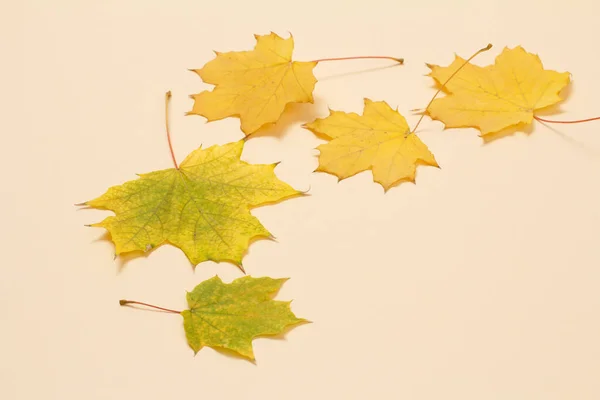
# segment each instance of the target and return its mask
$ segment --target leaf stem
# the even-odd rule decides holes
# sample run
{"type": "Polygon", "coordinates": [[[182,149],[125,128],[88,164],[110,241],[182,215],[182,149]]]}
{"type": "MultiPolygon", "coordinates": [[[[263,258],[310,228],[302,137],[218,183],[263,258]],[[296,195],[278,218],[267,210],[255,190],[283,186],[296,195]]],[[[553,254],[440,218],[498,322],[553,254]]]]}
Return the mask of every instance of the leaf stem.
{"type": "Polygon", "coordinates": [[[541,122],[551,123],[564,124],[572,124],[588,122],[596,120],[600,120],[600,116],[598,117],[589,118],[585,119],[577,120],[549,120],[536,116],[534,116],[535,119],[541,122]]]}
{"type": "Polygon", "coordinates": [[[126,306],[131,304],[135,304],[144,306],[160,310],[171,313],[181,314],[181,311],[178,311],[161,307],[141,302],[129,300],[119,300],[119,304],[122,306],[126,306]]]}
{"type": "Polygon", "coordinates": [[[169,147],[172,160],[176,169],[179,169],[174,153],[172,145],[169,127],[169,108],[171,96],[171,92],[169,90],[165,95],[165,120],[166,130],[168,142],[169,147]]]}
{"type": "Polygon", "coordinates": [[[318,59],[310,61],[311,62],[316,62],[314,63],[329,61],[341,61],[346,60],[367,59],[387,59],[395,61],[399,63],[399,64],[403,64],[404,63],[404,59],[403,58],[399,58],[388,56],[355,56],[351,57],[347,57],[329,58],[318,59]]]}
{"type": "Polygon", "coordinates": [[[470,57],[455,71],[450,76],[441,86],[434,95],[426,107],[411,133],[414,133],[423,119],[429,108],[437,96],[444,88],[447,83],[465,66],[474,58],[481,53],[489,50],[492,48],[492,44],[488,44],[487,46],[479,50],[470,57]]]}

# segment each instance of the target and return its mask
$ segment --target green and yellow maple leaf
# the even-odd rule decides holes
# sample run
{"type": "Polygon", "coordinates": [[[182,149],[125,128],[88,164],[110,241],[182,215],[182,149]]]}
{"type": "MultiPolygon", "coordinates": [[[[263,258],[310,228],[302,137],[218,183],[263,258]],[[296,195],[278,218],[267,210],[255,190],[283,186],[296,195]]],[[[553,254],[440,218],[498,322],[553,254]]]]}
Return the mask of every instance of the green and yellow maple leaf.
{"type": "Polygon", "coordinates": [[[444,86],[447,96],[433,101],[426,112],[432,119],[440,120],[447,128],[472,127],[479,129],[482,135],[492,134],[519,124],[530,124],[535,117],[534,112],[561,102],[560,91],[570,83],[570,75],[567,71],[562,73],[544,69],[540,58],[536,55],[527,52],[519,46],[512,49],[505,48],[492,65],[481,67],[468,63],[460,57],[456,56],[454,62],[448,68],[435,65],[428,65],[431,70],[430,76],[443,85],[456,71],[460,69],[444,86]]]}
{"type": "Polygon", "coordinates": [[[229,284],[224,283],[216,276],[197,285],[192,292],[187,293],[187,301],[190,308],[181,313],[184,319],[184,328],[189,345],[196,353],[206,346],[228,349],[234,351],[247,358],[254,360],[252,341],[256,336],[275,335],[281,333],[288,327],[309,321],[295,317],[290,308],[291,301],[277,301],[272,298],[288,278],[276,279],[266,277],[256,278],[246,276],[235,280],[229,284]]]}
{"type": "Polygon", "coordinates": [[[216,58],[200,69],[194,70],[205,83],[216,85],[214,89],[191,96],[194,100],[193,109],[188,113],[204,116],[209,122],[233,116],[240,118],[242,132],[249,135],[266,125],[277,121],[289,103],[313,103],[312,92],[317,81],[312,72],[318,62],[300,62],[292,61],[292,53],[294,45],[293,36],[284,39],[274,33],[269,35],[255,36],[257,42],[253,51],[216,53],[216,58]]]}
{"type": "Polygon", "coordinates": [[[335,111],[331,111],[328,117],[316,120],[304,126],[331,141],[317,147],[320,152],[318,171],[333,174],[341,180],[352,176],[360,172],[371,169],[374,181],[382,185],[385,191],[404,180],[414,182],[417,165],[439,166],[434,157],[425,144],[411,131],[404,117],[385,102],[374,102],[365,98],[363,115],[335,111]]]}
{"type": "Polygon", "coordinates": [[[271,233],[249,212],[251,208],[286,199],[301,194],[275,176],[274,169],[277,164],[265,165],[252,165],[239,160],[245,143],[241,141],[220,146],[216,145],[206,149],[198,149],[189,154],[179,167],[141,174],[139,179],[112,187],[102,196],[82,204],[93,208],[111,210],[116,214],[90,226],[106,228],[116,246],[116,254],[139,251],[144,252],[166,243],[179,247],[194,265],[207,260],[232,262],[240,267],[243,255],[254,238],[271,237],[271,233]]]}

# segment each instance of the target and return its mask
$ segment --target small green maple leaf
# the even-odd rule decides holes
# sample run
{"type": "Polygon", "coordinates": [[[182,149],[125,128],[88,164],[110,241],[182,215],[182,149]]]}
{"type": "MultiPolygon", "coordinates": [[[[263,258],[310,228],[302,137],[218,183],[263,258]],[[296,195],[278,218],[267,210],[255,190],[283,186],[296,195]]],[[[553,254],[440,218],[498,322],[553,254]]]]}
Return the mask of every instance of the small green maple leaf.
{"type": "Polygon", "coordinates": [[[230,350],[250,360],[255,360],[251,341],[258,336],[278,335],[289,327],[310,322],[294,315],[290,308],[291,301],[278,301],[272,299],[287,278],[276,279],[267,277],[254,278],[250,276],[239,278],[228,284],[224,283],[216,276],[198,284],[193,291],[187,293],[188,310],[178,311],[130,300],[119,300],[122,306],[135,304],[155,308],[163,311],[182,315],[184,320],[184,328],[189,346],[197,353],[205,346],[230,350]]]}
{"type": "Polygon", "coordinates": [[[190,309],[182,312],[184,320],[184,327],[189,345],[196,353],[205,346],[225,348],[236,352],[243,356],[253,360],[252,339],[258,336],[267,335],[275,335],[284,331],[286,327],[309,321],[296,317],[290,309],[290,302],[272,300],[272,296],[278,291],[287,278],[275,279],[267,277],[255,278],[248,276],[237,279],[230,284],[224,284],[217,275],[201,283],[187,294],[187,301],[190,309]]]}
{"type": "Polygon", "coordinates": [[[231,262],[242,268],[242,258],[252,239],[272,237],[270,233],[250,212],[251,208],[275,202],[302,194],[275,177],[274,169],[277,164],[263,165],[252,165],[240,160],[244,142],[240,141],[220,146],[216,145],[209,148],[194,150],[178,167],[138,175],[140,179],[109,188],[102,196],[82,204],[94,208],[112,211],[116,214],[90,226],[106,228],[116,246],[116,254],[139,251],[144,252],[166,243],[179,247],[194,265],[207,260],[231,262]]]}

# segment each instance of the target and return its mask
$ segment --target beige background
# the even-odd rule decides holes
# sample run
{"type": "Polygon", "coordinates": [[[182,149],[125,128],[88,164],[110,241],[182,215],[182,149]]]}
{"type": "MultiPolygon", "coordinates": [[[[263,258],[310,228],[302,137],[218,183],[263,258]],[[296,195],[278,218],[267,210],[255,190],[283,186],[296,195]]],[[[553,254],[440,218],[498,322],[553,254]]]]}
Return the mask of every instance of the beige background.
{"type": "Polygon", "coordinates": [[[315,147],[321,142],[299,124],[327,114],[327,108],[361,112],[363,97],[389,102],[415,123],[410,109],[423,107],[433,93],[424,62],[449,64],[455,52],[465,57],[491,41],[496,48],[476,60],[481,65],[490,63],[503,47],[519,45],[540,54],[546,67],[573,73],[573,87],[557,118],[582,118],[600,114],[598,69],[599,7],[595,1],[320,1],[28,1],[2,1],[2,153],[0,327],[0,398],[5,399],[323,399],[580,399],[600,399],[600,189],[600,123],[548,128],[536,122],[530,135],[520,133],[484,146],[473,129],[442,131],[442,124],[426,119],[418,132],[443,167],[418,169],[417,185],[404,184],[385,194],[366,172],[338,184],[333,176],[311,173],[317,164],[315,147]],[[256,34],[293,32],[298,60],[357,55],[393,55],[407,58],[405,67],[391,67],[388,61],[359,61],[318,65],[315,106],[303,106],[267,134],[248,142],[243,159],[259,164],[282,160],[276,174],[298,189],[309,189],[312,195],[254,211],[279,242],[260,241],[252,245],[244,263],[251,276],[291,277],[278,298],[294,299],[293,311],[315,323],[296,328],[282,340],[256,339],[257,365],[204,349],[195,357],[185,341],[181,317],[118,307],[118,298],[130,298],[174,308],[185,308],[184,292],[217,273],[227,282],[242,275],[232,264],[202,263],[194,272],[180,250],[164,246],[145,258],[112,261],[113,247],[100,230],[83,227],[109,214],[97,211],[77,211],[73,204],[97,196],[108,187],[134,178],[136,173],[171,167],[163,126],[163,94],[173,90],[172,123],[175,150],[179,160],[198,146],[240,140],[239,121],[232,119],[206,124],[201,117],[183,117],[193,103],[187,96],[207,88],[188,68],[199,68],[219,51],[251,49],[256,34]]]}

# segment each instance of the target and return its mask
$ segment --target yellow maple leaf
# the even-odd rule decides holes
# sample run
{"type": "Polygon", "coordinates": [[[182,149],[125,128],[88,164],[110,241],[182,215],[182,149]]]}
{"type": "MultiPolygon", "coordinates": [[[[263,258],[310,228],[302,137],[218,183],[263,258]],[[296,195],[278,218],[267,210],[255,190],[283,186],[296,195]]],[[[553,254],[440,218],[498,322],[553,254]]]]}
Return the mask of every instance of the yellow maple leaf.
{"type": "Polygon", "coordinates": [[[284,39],[273,33],[264,36],[254,35],[257,42],[253,51],[216,53],[217,57],[200,69],[194,70],[204,82],[216,86],[212,91],[205,91],[191,96],[194,100],[193,109],[188,113],[204,116],[209,122],[233,116],[240,118],[242,132],[249,135],[266,125],[277,121],[289,103],[313,103],[312,92],[317,81],[312,72],[318,62],[296,62],[291,59],[294,45],[293,36],[284,39]]]}
{"type": "MultiPolygon", "coordinates": [[[[472,127],[479,129],[482,135],[493,133],[522,123],[529,124],[534,120],[534,111],[554,105],[562,100],[558,93],[570,83],[570,74],[566,72],[561,73],[550,70],[545,70],[539,57],[526,51],[519,46],[512,49],[505,48],[492,65],[481,67],[468,63],[444,86],[447,96],[434,100],[426,111],[429,116],[444,123],[447,128],[472,127]]],[[[427,64],[431,70],[430,75],[441,85],[467,61],[456,55],[454,62],[448,67],[427,64]]]]}
{"type": "Polygon", "coordinates": [[[371,169],[374,181],[382,185],[386,191],[396,184],[405,181],[415,181],[416,166],[420,164],[438,167],[438,165],[433,155],[422,141],[410,130],[404,117],[384,101],[374,102],[365,98],[363,115],[330,110],[330,115],[323,119],[318,119],[304,126],[331,141],[317,147],[320,152],[318,171],[330,173],[342,180],[363,171],[371,169]]]}
{"type": "Polygon", "coordinates": [[[271,236],[270,232],[249,212],[252,208],[276,202],[301,194],[275,176],[274,170],[277,164],[262,165],[250,164],[240,160],[245,141],[240,141],[220,146],[216,145],[205,149],[194,150],[180,165],[174,168],[139,174],[139,179],[109,188],[102,196],[81,204],[92,208],[112,211],[116,214],[90,226],[107,228],[116,247],[116,254],[132,252],[145,252],[164,244],[171,244],[180,248],[194,265],[208,260],[232,262],[241,268],[243,256],[252,240],[271,236]]]}

